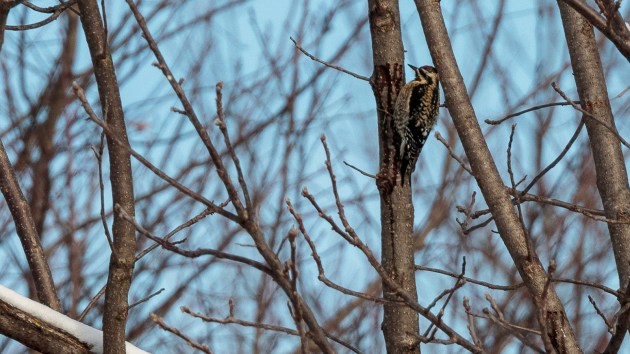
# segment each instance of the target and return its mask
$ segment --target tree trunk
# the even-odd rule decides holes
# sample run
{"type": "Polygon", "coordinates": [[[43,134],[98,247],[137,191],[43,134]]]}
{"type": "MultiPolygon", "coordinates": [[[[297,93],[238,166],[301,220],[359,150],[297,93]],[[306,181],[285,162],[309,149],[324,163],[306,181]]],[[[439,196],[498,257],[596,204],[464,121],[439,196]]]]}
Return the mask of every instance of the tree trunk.
{"type": "MultiPolygon", "coordinates": [[[[401,34],[398,0],[368,0],[374,67],[371,82],[377,106],[379,137],[379,172],[377,180],[380,195],[381,209],[381,221],[382,265],[391,278],[396,282],[417,301],[417,293],[415,281],[413,232],[414,212],[411,193],[410,178],[406,179],[405,184],[401,186],[397,179],[392,115],[396,98],[405,81],[404,62],[404,52],[401,34]]],[[[419,328],[418,313],[405,304],[384,304],[384,314],[382,328],[388,353],[420,353],[418,338],[419,328]]],[[[400,298],[383,283],[383,295],[386,299],[396,301],[400,298]]]]}
{"type": "MultiPolygon", "coordinates": [[[[119,205],[129,216],[134,217],[134,196],[130,157],[128,150],[128,141],[118,83],[102,20],[96,0],[80,0],[78,4],[81,12],[81,21],[89,47],[105,121],[117,139],[107,136],[113,203],[119,205]]],[[[109,272],[105,296],[105,310],[103,320],[104,342],[104,353],[125,353],[125,331],[128,312],[128,296],[135,260],[136,243],[134,226],[122,218],[118,213],[114,213],[114,219],[112,228],[114,248],[110,259],[109,272]]]]}

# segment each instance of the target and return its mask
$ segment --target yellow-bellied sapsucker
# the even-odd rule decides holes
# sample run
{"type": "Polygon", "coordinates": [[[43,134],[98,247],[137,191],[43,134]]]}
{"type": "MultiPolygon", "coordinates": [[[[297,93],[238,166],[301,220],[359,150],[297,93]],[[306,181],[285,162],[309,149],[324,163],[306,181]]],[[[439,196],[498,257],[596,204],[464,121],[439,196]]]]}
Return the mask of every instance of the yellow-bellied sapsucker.
{"type": "Polygon", "coordinates": [[[422,148],[425,143],[438,115],[439,103],[439,77],[435,68],[431,66],[416,67],[409,65],[414,70],[415,78],[404,86],[399,94],[394,107],[394,123],[396,142],[400,142],[399,149],[399,157],[401,181],[401,185],[404,184],[405,176],[411,176],[422,148]]]}

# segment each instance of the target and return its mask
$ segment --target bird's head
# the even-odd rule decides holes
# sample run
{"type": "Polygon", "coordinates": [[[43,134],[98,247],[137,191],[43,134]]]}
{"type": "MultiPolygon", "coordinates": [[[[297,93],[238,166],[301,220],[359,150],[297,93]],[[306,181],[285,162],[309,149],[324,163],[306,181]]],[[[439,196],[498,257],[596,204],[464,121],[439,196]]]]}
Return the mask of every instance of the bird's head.
{"type": "Polygon", "coordinates": [[[419,82],[422,84],[434,84],[439,80],[439,76],[437,70],[433,67],[428,65],[420,67],[416,67],[410,64],[407,65],[414,70],[415,76],[414,80],[419,82]]]}

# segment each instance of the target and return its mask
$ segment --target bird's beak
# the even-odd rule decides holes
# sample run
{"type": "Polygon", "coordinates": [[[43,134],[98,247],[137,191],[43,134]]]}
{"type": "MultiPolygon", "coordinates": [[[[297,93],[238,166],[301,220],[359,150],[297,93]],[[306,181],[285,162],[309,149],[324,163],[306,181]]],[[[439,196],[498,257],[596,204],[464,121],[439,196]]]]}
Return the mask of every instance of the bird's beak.
{"type": "Polygon", "coordinates": [[[411,70],[417,71],[418,67],[414,66],[410,64],[407,65],[411,68],[413,69],[411,70]]]}

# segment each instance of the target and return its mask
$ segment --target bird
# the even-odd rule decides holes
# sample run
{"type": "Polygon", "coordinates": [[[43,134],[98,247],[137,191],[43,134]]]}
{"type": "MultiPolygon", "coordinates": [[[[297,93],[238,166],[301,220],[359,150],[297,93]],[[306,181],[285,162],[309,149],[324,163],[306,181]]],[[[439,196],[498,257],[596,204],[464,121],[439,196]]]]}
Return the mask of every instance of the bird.
{"type": "Polygon", "coordinates": [[[413,171],[420,153],[437,118],[439,109],[439,76],[437,70],[431,66],[416,67],[408,64],[414,70],[415,78],[403,86],[396,100],[393,117],[396,141],[400,143],[398,153],[401,181],[401,185],[404,185],[405,177],[410,176],[413,171]]]}

